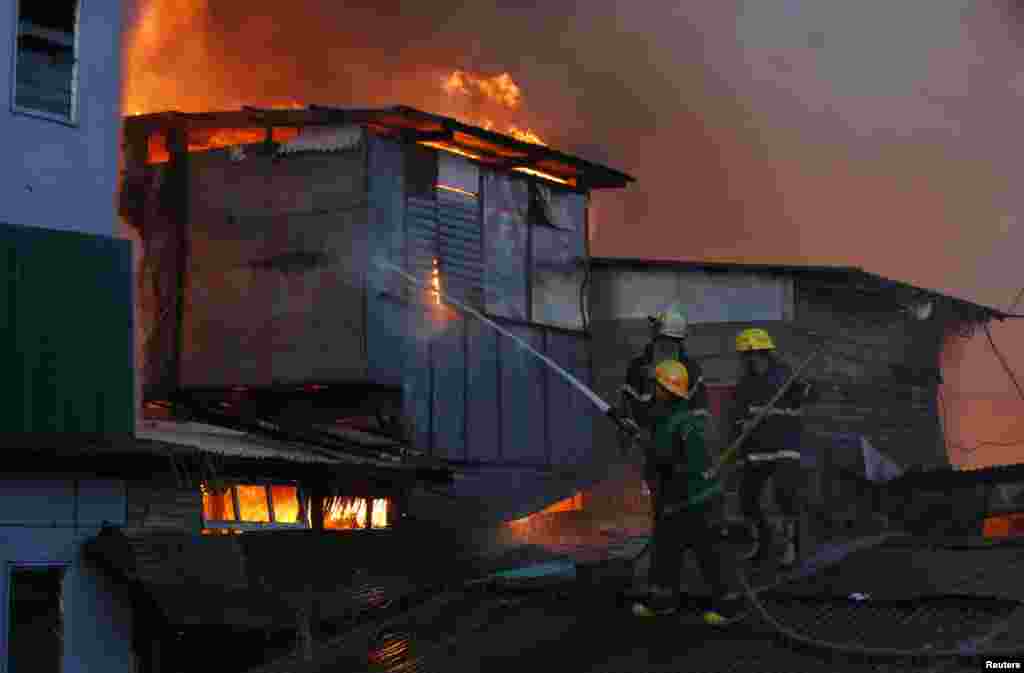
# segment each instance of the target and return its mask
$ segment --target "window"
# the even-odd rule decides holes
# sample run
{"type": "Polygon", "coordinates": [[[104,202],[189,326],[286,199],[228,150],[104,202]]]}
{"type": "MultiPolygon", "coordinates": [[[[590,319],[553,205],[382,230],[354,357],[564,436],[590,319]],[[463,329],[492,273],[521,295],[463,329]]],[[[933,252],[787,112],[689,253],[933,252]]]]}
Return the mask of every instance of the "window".
{"type": "Polygon", "coordinates": [[[202,486],[204,533],[209,534],[216,532],[230,533],[235,531],[277,527],[304,527],[308,525],[298,487],[293,484],[250,484],[229,485],[224,491],[218,491],[207,485],[202,486]]]}
{"type": "Polygon", "coordinates": [[[18,4],[17,45],[15,65],[14,106],[17,110],[37,113],[67,121],[74,121],[77,55],[76,41],[78,0],[21,0],[18,4]]]}
{"type": "Polygon", "coordinates": [[[330,530],[364,529],[368,527],[376,529],[385,528],[389,525],[389,504],[386,498],[337,497],[327,502],[324,520],[324,528],[330,530]]]}
{"type": "Polygon", "coordinates": [[[46,565],[13,565],[10,569],[8,587],[8,673],[59,673],[62,669],[64,634],[64,589],[65,567],[46,565]]]}

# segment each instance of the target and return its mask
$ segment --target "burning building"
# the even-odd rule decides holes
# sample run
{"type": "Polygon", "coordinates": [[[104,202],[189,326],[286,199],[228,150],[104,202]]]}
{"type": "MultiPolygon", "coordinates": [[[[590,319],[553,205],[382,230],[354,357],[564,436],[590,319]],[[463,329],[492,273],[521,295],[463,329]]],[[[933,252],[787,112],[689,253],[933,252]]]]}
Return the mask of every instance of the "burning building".
{"type": "Polygon", "coordinates": [[[584,381],[589,380],[590,354],[581,289],[588,242],[588,194],[593,189],[623,188],[633,179],[622,173],[549,148],[524,132],[519,139],[406,107],[356,110],[314,107],[302,109],[263,109],[191,114],[164,113],[127,117],[121,214],[140,236],[144,253],[139,281],[140,345],[144,396],[150,403],[168,401],[207,421],[249,427],[261,422],[294,432],[331,436],[356,426],[409,441],[412,449],[463,470],[445,496],[465,496],[477,504],[448,508],[448,497],[419,493],[411,507],[426,516],[458,515],[493,522],[522,516],[573,494],[584,481],[600,476],[604,468],[592,460],[593,416],[585,401],[519,346],[448,306],[446,296],[477,308],[584,381]],[[405,283],[379,262],[386,262],[413,273],[425,289],[405,283]]]}

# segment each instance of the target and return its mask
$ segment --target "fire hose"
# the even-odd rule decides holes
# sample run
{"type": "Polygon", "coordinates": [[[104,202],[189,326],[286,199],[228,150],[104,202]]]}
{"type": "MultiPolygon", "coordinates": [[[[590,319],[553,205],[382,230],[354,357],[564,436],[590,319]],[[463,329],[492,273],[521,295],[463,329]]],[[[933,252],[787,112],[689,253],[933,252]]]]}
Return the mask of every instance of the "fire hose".
{"type": "MultiPolygon", "coordinates": [[[[746,598],[765,622],[786,639],[808,646],[853,655],[896,658],[922,657],[929,658],[972,657],[984,656],[995,657],[1015,657],[1024,655],[1024,647],[984,650],[973,649],[969,647],[953,650],[903,650],[892,648],[875,648],[818,640],[799,633],[782,624],[767,611],[741,570],[737,568],[737,575],[746,598]]],[[[389,262],[375,259],[376,266],[395,273],[411,284],[436,294],[449,303],[472,315],[501,334],[513,340],[526,351],[542,361],[579,391],[605,415],[618,425],[620,429],[635,438],[640,435],[640,428],[585,385],[546,356],[536,351],[521,339],[498,325],[477,310],[429,285],[389,262]]],[[[724,453],[706,476],[715,477],[730,463],[741,445],[760,424],[808,366],[825,350],[820,346],[805,360],[754,418],[746,424],[743,431],[724,453]]],[[[652,545],[649,541],[632,561],[640,559],[652,545]]],[[[679,504],[665,513],[678,510],[679,504]]]]}

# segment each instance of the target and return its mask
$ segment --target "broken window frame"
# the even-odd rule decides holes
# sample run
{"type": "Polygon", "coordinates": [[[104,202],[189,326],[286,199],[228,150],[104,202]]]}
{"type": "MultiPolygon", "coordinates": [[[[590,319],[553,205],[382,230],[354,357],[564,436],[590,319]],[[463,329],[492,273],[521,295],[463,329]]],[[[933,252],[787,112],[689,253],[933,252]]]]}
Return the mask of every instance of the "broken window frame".
{"type": "Polygon", "coordinates": [[[50,0],[17,0],[15,5],[11,87],[11,110],[16,113],[74,126],[78,126],[80,28],[82,0],[73,0],[74,13],[72,33],[65,33],[60,30],[23,22],[22,11],[24,6],[33,2],[43,3],[50,0]],[[34,51],[21,45],[23,36],[44,43],[53,49],[52,59],[60,51],[70,49],[70,71],[67,84],[68,114],[63,114],[19,102],[19,93],[24,87],[19,78],[19,71],[28,67],[27,63],[21,62],[23,53],[34,51]]]}
{"type": "Polygon", "coordinates": [[[59,596],[60,630],[59,637],[60,643],[59,662],[56,667],[58,671],[63,670],[66,659],[66,644],[70,638],[68,621],[69,606],[68,585],[70,564],[61,562],[9,561],[7,565],[6,580],[6,589],[7,593],[4,611],[7,650],[4,662],[4,672],[15,672],[21,670],[38,670],[24,666],[18,667],[13,665],[12,660],[15,652],[11,645],[14,641],[13,637],[15,628],[14,593],[15,575],[20,570],[60,570],[60,589],[59,596]]]}
{"type": "Polygon", "coordinates": [[[211,534],[221,531],[232,532],[250,530],[305,529],[310,527],[307,503],[300,484],[282,480],[236,480],[227,485],[230,494],[235,520],[212,520],[205,517],[205,504],[202,509],[202,528],[211,534]],[[240,518],[240,505],[237,490],[237,486],[259,486],[263,487],[266,499],[270,521],[266,522],[245,521],[240,518]],[[296,488],[296,496],[299,509],[297,522],[280,522],[276,520],[271,489],[274,486],[291,486],[296,488]]]}
{"type": "MultiPolygon", "coordinates": [[[[349,497],[354,501],[358,501],[362,502],[365,509],[365,524],[362,526],[357,526],[350,528],[327,528],[326,513],[325,511],[325,530],[329,530],[333,532],[354,531],[371,530],[386,530],[391,529],[394,525],[392,518],[392,508],[385,505],[385,525],[380,527],[373,526],[373,514],[376,510],[375,504],[378,500],[387,503],[389,500],[389,496],[381,495],[354,495],[349,497]]],[[[306,511],[309,511],[310,507],[306,506],[306,511]]]]}

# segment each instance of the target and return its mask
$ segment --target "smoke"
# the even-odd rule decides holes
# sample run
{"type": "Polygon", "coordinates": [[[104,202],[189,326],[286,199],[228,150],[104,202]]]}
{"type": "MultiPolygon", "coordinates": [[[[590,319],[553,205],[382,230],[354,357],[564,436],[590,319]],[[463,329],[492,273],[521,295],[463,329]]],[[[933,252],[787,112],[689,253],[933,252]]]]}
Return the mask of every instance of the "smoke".
{"type": "MultiPolygon", "coordinates": [[[[1005,306],[1024,283],[1018,257],[1024,246],[1024,192],[1016,184],[1024,141],[1017,124],[1024,111],[1024,46],[1020,12],[1010,5],[962,0],[861,0],[726,0],[710,3],[639,3],[616,0],[549,3],[503,0],[494,3],[306,0],[293,6],[265,0],[150,0],[131,10],[126,108],[193,110],[291,102],[349,105],[407,104],[446,114],[460,113],[438,83],[454,69],[510,75],[522,89],[523,104],[507,122],[528,125],[550,145],[629,172],[639,181],[623,192],[595,196],[593,252],[598,255],[855,265],[877,273],[994,306],[1005,306]]],[[[982,339],[974,339],[948,377],[963,392],[1005,395],[1012,388],[982,339]]],[[[993,328],[1012,365],[1022,365],[1023,329],[993,328]]]]}

